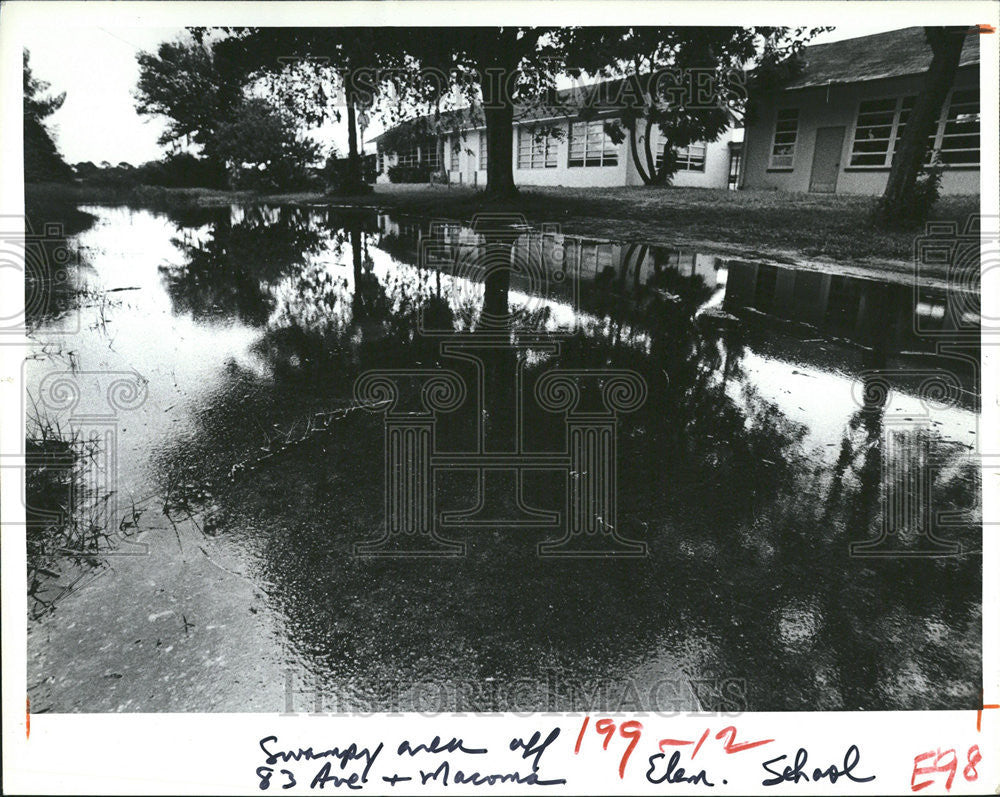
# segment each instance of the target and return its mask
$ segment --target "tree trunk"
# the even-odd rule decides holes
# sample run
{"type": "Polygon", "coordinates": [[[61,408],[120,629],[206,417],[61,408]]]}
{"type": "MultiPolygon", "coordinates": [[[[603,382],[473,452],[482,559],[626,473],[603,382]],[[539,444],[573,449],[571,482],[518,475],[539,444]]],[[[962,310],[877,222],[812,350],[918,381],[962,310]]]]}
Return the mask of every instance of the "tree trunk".
{"type": "Polygon", "coordinates": [[[351,220],[349,235],[352,251],[352,261],[355,284],[355,288],[360,285],[363,275],[362,264],[363,262],[362,257],[360,237],[360,222],[356,220],[351,220]]]}
{"type": "Polygon", "coordinates": [[[656,155],[651,144],[651,136],[653,125],[650,115],[651,111],[647,111],[647,116],[634,122],[628,132],[632,157],[639,175],[645,185],[666,185],[670,183],[674,173],[672,166],[672,146],[669,138],[665,138],[661,150],[663,157],[661,167],[656,166],[656,155]],[[639,125],[644,125],[644,145],[641,153],[638,147],[639,125]]]}
{"type": "Polygon", "coordinates": [[[360,166],[360,157],[358,149],[358,145],[356,123],[356,112],[352,95],[348,95],[347,102],[348,139],[349,155],[349,162],[348,169],[349,181],[352,185],[360,182],[361,171],[360,166]]]}
{"type": "Polygon", "coordinates": [[[650,177],[649,184],[655,184],[659,182],[655,158],[652,152],[651,140],[651,135],[653,127],[652,120],[652,109],[648,109],[645,126],[644,145],[644,153],[646,161],[646,169],[650,177]]]}
{"type": "Polygon", "coordinates": [[[370,187],[364,182],[361,155],[359,151],[357,129],[355,99],[349,89],[346,96],[348,136],[348,158],[346,179],[339,192],[348,195],[370,192],[370,187]]]}
{"type": "Polygon", "coordinates": [[[511,196],[517,193],[513,175],[513,105],[505,99],[493,107],[484,109],[487,135],[487,179],[486,192],[495,196],[511,196]]]}
{"type": "Polygon", "coordinates": [[[637,139],[639,120],[633,120],[631,125],[628,129],[629,142],[633,160],[639,175],[645,185],[652,184],[652,178],[650,174],[644,167],[644,163],[640,156],[637,139]]]}
{"type": "MultiPolygon", "coordinates": [[[[640,177],[645,185],[651,184],[655,178],[655,163],[650,165],[648,155],[648,141],[652,125],[652,108],[648,106],[644,117],[632,117],[626,126],[630,140],[630,147],[633,160],[640,177]],[[644,169],[644,163],[640,158],[637,138],[640,124],[644,125],[647,156],[644,169]]],[[[639,67],[636,63],[634,72],[629,76],[629,82],[634,91],[645,99],[648,95],[643,89],[639,79],[639,67]]]]}
{"type": "Polygon", "coordinates": [[[912,201],[917,178],[923,168],[928,148],[928,139],[934,132],[942,111],[943,104],[954,82],[967,29],[963,27],[927,27],[924,32],[933,52],[933,59],[925,77],[923,91],[918,94],[899,146],[893,157],[885,191],[875,210],[874,222],[883,228],[903,226],[923,220],[913,218],[912,201]]]}

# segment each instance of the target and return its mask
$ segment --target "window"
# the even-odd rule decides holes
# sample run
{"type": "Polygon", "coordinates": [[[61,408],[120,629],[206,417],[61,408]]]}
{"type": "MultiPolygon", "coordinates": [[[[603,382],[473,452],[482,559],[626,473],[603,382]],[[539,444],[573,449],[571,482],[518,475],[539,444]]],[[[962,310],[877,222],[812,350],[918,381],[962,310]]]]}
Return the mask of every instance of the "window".
{"type": "Polygon", "coordinates": [[[739,182],[742,165],[742,147],[735,148],[730,145],[729,156],[729,165],[728,188],[736,190],[739,186],[739,182]]]}
{"type": "Polygon", "coordinates": [[[614,166],[618,164],[618,146],[611,139],[605,130],[603,121],[598,120],[589,122],[579,122],[571,124],[570,129],[569,155],[568,162],[568,167],[595,166],[614,166]]]}
{"type": "Polygon", "coordinates": [[[947,112],[939,124],[939,137],[936,148],[942,163],[948,165],[978,164],[980,157],[980,144],[979,133],[980,117],[979,94],[977,89],[952,92],[947,112]]]}
{"type": "Polygon", "coordinates": [[[664,144],[665,138],[657,125],[654,125],[651,129],[649,134],[651,151],[653,152],[655,159],[655,167],[658,172],[662,168],[663,164],[664,144]]]}
{"type": "Polygon", "coordinates": [[[423,163],[431,168],[432,171],[438,171],[442,168],[444,139],[430,140],[421,150],[423,163]]]}
{"type": "Polygon", "coordinates": [[[451,171],[459,171],[460,167],[459,162],[460,138],[456,136],[449,144],[450,148],[450,163],[449,167],[451,171]]]}
{"type": "Polygon", "coordinates": [[[798,118],[798,108],[786,108],[777,110],[774,138],[770,160],[770,168],[781,169],[791,169],[793,165],[795,146],[797,138],[798,118]]]}
{"type": "Polygon", "coordinates": [[[487,170],[488,164],[488,148],[486,131],[482,130],[479,133],[478,155],[479,161],[478,166],[480,170],[487,170]]]}
{"type": "MultiPolygon", "coordinates": [[[[692,144],[684,148],[675,148],[674,152],[677,158],[677,171],[686,171],[705,172],[706,144],[692,144]]],[[[662,152],[659,158],[662,161],[662,152]]]]}
{"type": "MultiPolygon", "coordinates": [[[[891,156],[898,148],[915,102],[915,95],[906,97],[867,101],[860,103],[851,156],[851,166],[885,167],[891,165],[891,156]]],[[[979,92],[974,90],[953,91],[942,115],[930,136],[927,160],[931,160],[936,153],[943,165],[979,164],[979,92]]]]}
{"type": "Polygon", "coordinates": [[[399,152],[397,161],[398,165],[411,166],[419,165],[429,166],[433,171],[441,168],[441,141],[430,140],[419,145],[413,146],[406,150],[399,152]]]}
{"type": "Polygon", "coordinates": [[[518,127],[518,156],[517,165],[519,169],[548,168],[555,168],[557,164],[558,143],[554,135],[549,131],[537,131],[532,128],[518,127]]]}
{"type": "MultiPolygon", "coordinates": [[[[707,146],[705,143],[693,143],[687,147],[675,147],[674,152],[677,162],[676,171],[689,171],[704,172],[707,146]]],[[[658,172],[663,166],[663,159],[665,138],[657,125],[650,130],[650,141],[651,149],[655,156],[655,165],[658,172]]]]}
{"type": "Polygon", "coordinates": [[[379,149],[377,151],[377,162],[376,173],[379,174],[383,173],[385,164],[385,154],[383,150],[379,149]]]}
{"type": "Polygon", "coordinates": [[[397,163],[404,166],[412,166],[417,165],[420,159],[418,147],[410,147],[412,148],[399,153],[398,156],[397,163]]]}
{"type": "Polygon", "coordinates": [[[884,165],[900,124],[897,98],[865,101],[860,103],[850,162],[851,166],[861,166],[884,165]]]}

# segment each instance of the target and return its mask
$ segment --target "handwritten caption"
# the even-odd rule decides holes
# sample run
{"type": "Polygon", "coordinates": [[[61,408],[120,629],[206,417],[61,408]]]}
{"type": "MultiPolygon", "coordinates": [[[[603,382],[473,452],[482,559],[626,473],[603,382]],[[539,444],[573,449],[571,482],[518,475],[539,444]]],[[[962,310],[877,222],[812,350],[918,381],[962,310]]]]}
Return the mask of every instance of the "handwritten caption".
{"type": "MultiPolygon", "coordinates": [[[[877,755],[864,756],[858,743],[845,744],[836,754],[815,755],[799,744],[783,744],[775,738],[748,737],[734,725],[707,726],[698,734],[667,735],[638,721],[586,716],[566,734],[560,725],[530,727],[524,735],[512,735],[498,746],[447,734],[366,745],[356,741],[329,747],[288,746],[276,735],[267,735],[257,741],[262,758],[255,770],[259,790],[304,790],[347,789],[386,793],[405,783],[409,792],[416,788],[513,786],[520,787],[566,786],[580,768],[574,766],[574,758],[606,759],[610,776],[632,783],[656,786],[682,784],[710,789],[729,785],[734,769],[741,785],[758,787],[785,787],[802,783],[867,784],[876,780],[877,755]],[[725,767],[730,756],[752,766],[725,767]],[[756,772],[755,782],[746,780],[748,772],[756,772]]],[[[925,750],[913,756],[909,783],[896,785],[901,790],[949,793],[960,777],[968,784],[977,781],[984,756],[978,745],[925,750]]]]}

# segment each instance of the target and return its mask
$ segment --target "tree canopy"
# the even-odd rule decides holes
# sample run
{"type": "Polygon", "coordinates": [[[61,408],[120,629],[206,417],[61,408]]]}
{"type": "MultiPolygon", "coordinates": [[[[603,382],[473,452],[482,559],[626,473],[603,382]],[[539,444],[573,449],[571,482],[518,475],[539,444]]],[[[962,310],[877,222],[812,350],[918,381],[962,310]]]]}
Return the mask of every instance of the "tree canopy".
{"type": "Polygon", "coordinates": [[[819,29],[771,27],[643,27],[562,27],[438,28],[417,30],[399,42],[400,51],[418,68],[418,96],[431,103],[460,95],[475,111],[482,110],[488,141],[487,191],[502,194],[514,193],[512,148],[514,116],[539,102],[558,105],[561,95],[554,90],[560,75],[619,80],[615,97],[601,96],[599,92],[567,93],[566,115],[584,120],[600,115],[617,119],[605,129],[620,141],[627,131],[635,161],[645,182],[665,182],[672,170],[671,158],[664,157],[660,166],[650,143],[653,125],[660,129],[665,153],[699,140],[714,140],[743,110],[747,98],[744,68],[751,62],[771,64],[792,58],[819,29]]]}
{"type": "Polygon", "coordinates": [[[258,177],[269,187],[290,187],[319,157],[321,147],[301,134],[306,121],[287,99],[276,101],[277,86],[253,82],[246,62],[238,57],[243,53],[203,30],[192,29],[189,38],[161,44],[154,53],[143,52],[138,55],[140,76],[135,95],[138,113],[165,117],[167,125],[159,143],[177,148],[195,146],[210,163],[228,169],[233,184],[253,184],[258,177]]]}
{"type": "Polygon", "coordinates": [[[71,175],[71,169],[62,157],[46,125],[46,120],[62,106],[66,97],[65,92],[57,95],[49,94],[50,84],[34,76],[30,64],[30,52],[26,49],[23,54],[24,178],[26,182],[68,179],[71,175]]]}
{"type": "Polygon", "coordinates": [[[752,63],[769,67],[792,59],[819,29],[776,27],[641,27],[568,29],[565,43],[573,52],[572,63],[579,72],[620,80],[604,86],[614,92],[614,97],[593,95],[587,109],[591,114],[601,110],[617,111],[621,132],[612,130],[616,137],[627,137],[639,176],[648,184],[669,182],[677,166],[671,151],[699,141],[714,141],[744,114],[748,97],[747,66],[752,63]],[[659,133],[658,147],[653,147],[654,131],[659,133]]]}
{"type": "Polygon", "coordinates": [[[628,136],[633,157],[644,182],[667,182],[673,170],[671,151],[697,141],[716,139],[744,111],[747,99],[745,67],[751,63],[769,65],[790,60],[818,29],[769,27],[501,27],[369,28],[242,28],[217,31],[191,30],[191,41],[162,44],[156,54],[140,55],[139,111],[169,117],[164,142],[190,140],[202,146],[206,155],[218,157],[219,129],[230,126],[252,85],[304,126],[341,120],[341,109],[347,111],[349,187],[362,188],[358,122],[377,112],[387,124],[424,112],[423,124],[406,129],[425,138],[461,129],[474,119],[486,128],[488,192],[503,195],[517,192],[513,177],[513,133],[515,116],[539,102],[560,101],[556,86],[565,75],[618,81],[619,94],[609,101],[575,94],[565,113],[571,119],[605,118],[607,131],[619,141],[628,136]],[[659,131],[660,144],[653,148],[653,128],[659,131]]]}

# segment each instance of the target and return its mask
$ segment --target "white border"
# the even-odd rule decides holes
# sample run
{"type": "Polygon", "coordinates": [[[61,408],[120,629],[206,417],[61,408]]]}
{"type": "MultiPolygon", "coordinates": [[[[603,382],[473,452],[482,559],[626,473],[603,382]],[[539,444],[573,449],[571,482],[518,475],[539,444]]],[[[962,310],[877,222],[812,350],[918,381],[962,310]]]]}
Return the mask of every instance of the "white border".
{"type": "MultiPolygon", "coordinates": [[[[600,752],[597,737],[587,737],[594,754],[571,755],[581,715],[491,716],[429,719],[415,715],[359,718],[252,715],[33,715],[29,740],[24,731],[26,600],[23,526],[10,525],[2,531],[3,693],[4,789],[19,793],[257,793],[258,738],[273,732],[303,746],[384,740],[388,749],[405,736],[423,742],[435,734],[460,736],[502,748],[512,736],[559,725],[564,733],[545,761],[546,774],[571,778],[568,787],[545,789],[561,793],[621,793],[706,790],[692,785],[649,786],[642,776],[647,749],[637,749],[626,781],[617,779],[617,755],[600,752]]],[[[612,21],[609,2],[515,2],[343,2],[339,3],[93,2],[3,3],[0,12],[0,216],[22,217],[21,68],[22,33],[31,26],[309,25],[404,26],[526,24],[736,24],[831,25],[858,17],[897,27],[928,24],[990,24],[1000,30],[1000,5],[990,2],[615,2],[612,21]]],[[[789,784],[765,791],[793,790],[797,793],[908,793],[914,755],[924,750],[979,744],[984,755],[975,784],[956,777],[951,793],[990,793],[1000,788],[1000,710],[984,712],[982,731],[977,733],[975,712],[747,714],[735,720],[639,717],[652,734],[681,736],[736,722],[742,738],[776,738],[791,755],[799,745],[808,746],[817,763],[841,760],[844,747],[855,742],[863,751],[862,775],[875,770],[879,778],[869,784],[789,784]]],[[[983,215],[1000,216],[996,186],[988,176],[998,174],[998,33],[982,38],[982,111],[985,131],[982,137],[983,215]]],[[[1000,544],[993,525],[984,534],[984,665],[986,702],[1000,703],[1000,544]]],[[[0,438],[6,451],[23,437],[23,419],[19,418],[22,346],[0,346],[0,438]]],[[[982,441],[1000,440],[1000,359],[984,333],[982,441]]],[[[759,756],[723,760],[730,784],[712,790],[727,793],[761,792],[759,756]]],[[[984,246],[983,303],[983,319],[1000,319],[1000,265],[995,244],[984,246]]],[[[984,463],[984,518],[1000,524],[1000,457],[984,463]]],[[[0,481],[0,502],[7,522],[24,522],[19,481],[5,468],[0,481]]],[[[0,271],[0,290],[21,292],[20,274],[0,271]]],[[[382,794],[390,789],[376,782],[365,790],[382,794]]],[[[467,792],[454,786],[418,791],[467,792]]],[[[940,780],[922,794],[943,793],[940,780]]],[[[511,786],[477,789],[509,794],[511,786]]],[[[400,783],[391,791],[414,792],[400,783]]]]}

